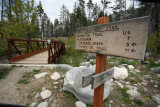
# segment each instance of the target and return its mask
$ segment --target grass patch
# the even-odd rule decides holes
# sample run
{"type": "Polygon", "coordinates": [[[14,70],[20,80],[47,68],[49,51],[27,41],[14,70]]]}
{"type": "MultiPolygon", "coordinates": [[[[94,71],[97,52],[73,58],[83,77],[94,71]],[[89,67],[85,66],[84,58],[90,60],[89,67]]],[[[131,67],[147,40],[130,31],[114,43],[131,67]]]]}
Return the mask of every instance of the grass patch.
{"type": "Polygon", "coordinates": [[[134,84],[137,84],[139,82],[137,80],[131,79],[130,82],[134,84]]]}
{"type": "Polygon", "coordinates": [[[4,68],[0,69],[0,79],[4,78],[8,75],[10,70],[12,69],[9,68],[4,68]]]}
{"type": "Polygon", "coordinates": [[[138,99],[134,100],[136,104],[140,105],[144,105],[144,102],[142,100],[138,99]]]}
{"type": "Polygon", "coordinates": [[[128,72],[130,75],[131,76],[135,78],[135,80],[132,79],[128,81],[135,83],[134,82],[136,83],[141,82],[139,75],[133,73],[129,71],[128,72]]]}
{"type": "Polygon", "coordinates": [[[160,66],[160,63],[156,63],[156,61],[152,59],[153,60],[149,60],[150,63],[148,67],[151,68],[152,67],[156,67],[160,66]]]}
{"type": "Polygon", "coordinates": [[[28,84],[30,82],[24,79],[19,79],[18,84],[28,84]]]}
{"type": "Polygon", "coordinates": [[[137,64],[137,61],[130,61],[127,59],[123,58],[119,60],[121,61],[118,63],[122,64],[135,65],[137,64]]]}
{"type": "Polygon", "coordinates": [[[65,54],[61,56],[61,57],[58,63],[63,64],[67,64],[71,65],[75,67],[81,65],[79,64],[85,61],[85,53],[84,52],[80,52],[75,50],[75,35],[71,37],[69,37],[69,39],[65,41],[66,47],[65,54]]]}
{"type": "Polygon", "coordinates": [[[23,67],[23,65],[19,65],[18,67],[23,67]]]}
{"type": "Polygon", "coordinates": [[[41,71],[39,70],[33,69],[32,73],[35,74],[37,74],[41,71]]]}
{"type": "Polygon", "coordinates": [[[29,78],[35,74],[39,73],[40,71],[41,70],[36,70],[34,68],[32,72],[25,72],[22,77],[22,79],[19,79],[18,84],[28,84],[29,82],[29,78]]]}
{"type": "Polygon", "coordinates": [[[122,95],[125,97],[129,97],[129,95],[125,92],[130,89],[126,88],[128,87],[120,88],[119,86],[118,90],[121,91],[122,95]]]}
{"type": "Polygon", "coordinates": [[[17,66],[18,65],[12,65],[11,67],[13,68],[17,66]]]}
{"type": "Polygon", "coordinates": [[[127,97],[122,97],[122,100],[127,103],[130,104],[131,104],[132,101],[127,97]]]}
{"type": "Polygon", "coordinates": [[[96,64],[96,62],[94,61],[90,61],[90,63],[92,66],[96,64]]]}

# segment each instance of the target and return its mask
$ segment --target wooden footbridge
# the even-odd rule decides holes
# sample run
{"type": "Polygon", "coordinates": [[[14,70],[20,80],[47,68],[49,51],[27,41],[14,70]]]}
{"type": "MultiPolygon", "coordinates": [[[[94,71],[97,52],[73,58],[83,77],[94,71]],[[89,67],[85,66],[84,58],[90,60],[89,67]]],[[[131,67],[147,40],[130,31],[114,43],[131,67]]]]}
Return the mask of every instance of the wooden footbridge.
{"type": "Polygon", "coordinates": [[[56,64],[60,58],[63,52],[64,54],[65,50],[65,43],[57,41],[51,40],[46,41],[34,40],[15,39],[14,39],[7,39],[8,43],[8,53],[9,63],[16,64],[50,64],[52,60],[54,64],[56,64]]]}

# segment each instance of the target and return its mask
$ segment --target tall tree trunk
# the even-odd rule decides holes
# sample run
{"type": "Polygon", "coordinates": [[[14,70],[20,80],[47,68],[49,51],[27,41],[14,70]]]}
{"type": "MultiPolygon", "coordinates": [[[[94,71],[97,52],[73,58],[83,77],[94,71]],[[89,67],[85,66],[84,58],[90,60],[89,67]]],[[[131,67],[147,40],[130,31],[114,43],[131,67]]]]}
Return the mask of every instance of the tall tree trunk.
{"type": "Polygon", "coordinates": [[[4,0],[2,0],[2,5],[1,16],[1,20],[3,20],[3,4],[4,0]]]}

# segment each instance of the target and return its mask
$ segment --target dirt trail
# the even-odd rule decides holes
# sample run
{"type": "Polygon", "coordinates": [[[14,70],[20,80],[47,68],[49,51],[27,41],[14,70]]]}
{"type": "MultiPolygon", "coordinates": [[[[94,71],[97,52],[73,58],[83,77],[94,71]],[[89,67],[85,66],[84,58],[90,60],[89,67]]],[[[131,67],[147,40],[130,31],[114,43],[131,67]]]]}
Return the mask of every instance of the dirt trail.
{"type": "Polygon", "coordinates": [[[30,89],[32,87],[28,87],[17,84],[18,80],[21,78],[24,73],[25,72],[29,72],[33,70],[33,69],[37,69],[34,67],[25,68],[23,67],[17,67],[13,68],[10,72],[9,75],[6,76],[6,78],[0,80],[0,103],[13,104],[26,105],[27,101],[28,101],[27,96],[27,92],[25,92],[26,89],[30,89]]]}

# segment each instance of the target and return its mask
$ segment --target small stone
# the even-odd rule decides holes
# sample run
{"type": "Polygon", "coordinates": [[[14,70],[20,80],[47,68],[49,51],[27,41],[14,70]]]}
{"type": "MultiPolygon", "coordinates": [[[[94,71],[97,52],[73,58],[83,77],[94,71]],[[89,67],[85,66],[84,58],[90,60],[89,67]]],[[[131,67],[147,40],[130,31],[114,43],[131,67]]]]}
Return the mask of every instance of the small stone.
{"type": "Polygon", "coordinates": [[[113,101],[114,100],[110,100],[109,104],[110,102],[112,105],[113,101]]]}
{"type": "Polygon", "coordinates": [[[111,104],[109,104],[109,107],[111,107],[111,104]]]}
{"type": "Polygon", "coordinates": [[[131,96],[131,97],[136,98],[140,97],[140,93],[136,90],[127,90],[127,92],[125,92],[131,96]]]}
{"type": "Polygon", "coordinates": [[[44,73],[40,73],[33,76],[37,79],[43,77],[48,73],[46,72],[42,72],[44,73]]]}
{"type": "Polygon", "coordinates": [[[39,93],[37,93],[35,97],[38,98],[39,97],[39,93]]]}
{"type": "Polygon", "coordinates": [[[128,70],[124,67],[119,68],[121,67],[114,67],[113,66],[114,70],[113,76],[114,74],[114,79],[118,80],[125,79],[128,77],[128,70]]]}
{"type": "Polygon", "coordinates": [[[134,70],[138,73],[140,73],[142,71],[138,70],[134,70]]]}
{"type": "Polygon", "coordinates": [[[160,104],[160,98],[156,97],[157,96],[152,96],[152,100],[159,104],[160,104]]]}
{"type": "Polygon", "coordinates": [[[135,69],[134,68],[134,66],[132,65],[128,65],[128,68],[131,70],[135,69]]]}
{"type": "Polygon", "coordinates": [[[142,86],[140,85],[142,84],[138,83],[139,86],[142,86]]]}
{"type": "Polygon", "coordinates": [[[125,86],[130,90],[132,90],[132,86],[130,85],[125,86]]]}
{"type": "Polygon", "coordinates": [[[59,87],[55,86],[53,87],[56,89],[59,87]]]}
{"type": "Polygon", "coordinates": [[[59,83],[60,82],[53,82],[54,85],[55,83],[55,85],[59,83]]]}
{"type": "Polygon", "coordinates": [[[125,104],[121,104],[121,107],[126,107],[126,105],[125,104]]]}
{"type": "Polygon", "coordinates": [[[48,90],[46,90],[40,93],[42,99],[45,99],[51,96],[51,92],[48,90]]]}
{"type": "Polygon", "coordinates": [[[45,91],[47,89],[44,87],[42,87],[42,91],[45,91]]]}
{"type": "Polygon", "coordinates": [[[113,82],[113,79],[110,79],[110,82],[113,82]]]}
{"type": "Polygon", "coordinates": [[[48,107],[48,102],[42,102],[36,107],[48,107]]]}
{"type": "Polygon", "coordinates": [[[148,83],[149,82],[141,82],[141,84],[146,86],[148,83]]]}
{"type": "Polygon", "coordinates": [[[159,107],[160,107],[160,105],[156,106],[159,107]]]}
{"type": "Polygon", "coordinates": [[[87,107],[85,103],[84,105],[84,103],[80,101],[76,101],[75,105],[77,106],[75,107],[87,107]]]}
{"type": "Polygon", "coordinates": [[[37,102],[33,102],[30,106],[31,107],[35,107],[37,104],[37,102]]]}
{"type": "Polygon", "coordinates": [[[133,86],[132,88],[133,90],[137,90],[137,87],[133,86]]]}
{"type": "Polygon", "coordinates": [[[144,87],[142,87],[145,92],[148,92],[148,89],[143,86],[144,87]]]}
{"type": "Polygon", "coordinates": [[[50,79],[56,80],[60,79],[60,74],[58,72],[54,72],[50,77],[52,78],[50,79]]]}
{"type": "Polygon", "coordinates": [[[131,82],[126,82],[126,85],[129,85],[130,83],[131,82]]]}
{"type": "Polygon", "coordinates": [[[150,80],[150,82],[155,82],[152,80],[150,80]]]}
{"type": "Polygon", "coordinates": [[[157,74],[157,77],[160,78],[160,74],[157,74]]]}
{"type": "Polygon", "coordinates": [[[159,86],[155,85],[154,84],[154,88],[157,88],[159,86]]]}
{"type": "Polygon", "coordinates": [[[113,91],[113,87],[111,87],[111,91],[113,91]]]}
{"type": "Polygon", "coordinates": [[[119,82],[117,82],[117,85],[121,88],[123,88],[123,85],[119,82]]]}

